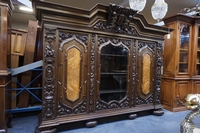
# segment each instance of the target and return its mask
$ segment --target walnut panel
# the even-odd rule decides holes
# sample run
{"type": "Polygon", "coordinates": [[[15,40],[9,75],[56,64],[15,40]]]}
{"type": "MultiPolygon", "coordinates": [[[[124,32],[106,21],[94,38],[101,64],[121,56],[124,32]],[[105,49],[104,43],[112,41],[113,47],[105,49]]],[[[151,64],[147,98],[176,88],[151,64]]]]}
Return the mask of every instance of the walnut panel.
{"type": "Polygon", "coordinates": [[[150,79],[151,65],[151,58],[149,54],[145,54],[143,58],[143,63],[142,70],[143,68],[142,72],[143,70],[142,75],[142,91],[144,94],[148,94],[150,91],[150,79]]]}
{"type": "Polygon", "coordinates": [[[161,89],[162,87],[161,92],[161,98],[162,104],[166,105],[167,106],[171,106],[172,105],[172,101],[171,103],[173,95],[171,94],[173,94],[173,90],[171,90],[173,83],[172,82],[174,81],[167,80],[163,80],[162,82],[161,89]]]}
{"type": "Polygon", "coordinates": [[[67,79],[66,84],[67,88],[66,89],[66,96],[68,100],[74,101],[78,99],[79,98],[80,86],[80,62],[81,58],[80,55],[80,51],[76,48],[70,48],[67,52],[67,71],[66,75],[67,79]]]}
{"type": "Polygon", "coordinates": [[[191,93],[192,92],[192,88],[189,81],[177,81],[176,85],[177,87],[175,90],[175,98],[176,96],[175,101],[175,107],[178,106],[183,106],[184,99],[186,95],[191,93]]]}
{"type": "Polygon", "coordinates": [[[200,81],[195,81],[194,80],[193,85],[194,91],[193,89],[194,92],[192,93],[196,93],[200,94],[200,81]]]}

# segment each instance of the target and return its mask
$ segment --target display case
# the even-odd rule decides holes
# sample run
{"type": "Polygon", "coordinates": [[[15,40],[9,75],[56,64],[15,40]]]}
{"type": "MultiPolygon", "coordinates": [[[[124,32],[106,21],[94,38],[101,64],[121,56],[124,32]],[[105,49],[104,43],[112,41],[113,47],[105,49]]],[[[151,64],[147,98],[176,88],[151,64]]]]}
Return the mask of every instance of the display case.
{"type": "Polygon", "coordinates": [[[167,27],[175,29],[171,32],[169,40],[166,36],[164,44],[164,63],[162,83],[162,96],[161,100],[164,107],[171,111],[180,111],[188,109],[184,105],[184,99],[187,94],[194,93],[199,93],[200,91],[199,83],[200,79],[199,72],[199,54],[198,50],[199,44],[199,28],[198,28],[200,18],[196,16],[189,16],[181,14],[177,14],[179,15],[172,16],[164,19],[164,22],[167,27]]]}
{"type": "Polygon", "coordinates": [[[11,85],[11,72],[10,67],[11,63],[10,59],[11,55],[11,18],[13,7],[13,6],[10,0],[3,0],[1,1],[0,2],[0,115],[1,113],[0,122],[0,132],[3,133],[7,132],[7,127],[11,127],[11,119],[10,115],[11,103],[11,91],[10,93],[11,85]]]}
{"type": "Polygon", "coordinates": [[[57,126],[61,124],[67,124],[75,122],[85,121],[87,127],[92,127],[96,125],[99,118],[103,118],[120,115],[126,115],[131,119],[135,118],[140,111],[151,111],[156,115],[161,115],[164,113],[160,102],[160,93],[162,58],[164,35],[168,33],[168,28],[148,24],[144,17],[136,11],[120,6],[113,4],[107,6],[99,4],[88,11],[48,2],[40,0],[32,0],[34,7],[36,16],[39,21],[43,34],[42,42],[43,46],[43,94],[42,111],[39,117],[39,124],[36,130],[38,132],[46,131],[51,132],[55,132],[57,126]]]}

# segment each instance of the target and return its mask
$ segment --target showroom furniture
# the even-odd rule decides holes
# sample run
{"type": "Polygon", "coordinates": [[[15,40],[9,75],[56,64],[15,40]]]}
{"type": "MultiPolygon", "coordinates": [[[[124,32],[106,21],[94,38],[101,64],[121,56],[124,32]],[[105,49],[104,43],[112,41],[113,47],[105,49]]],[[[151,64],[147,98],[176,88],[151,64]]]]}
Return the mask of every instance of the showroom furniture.
{"type": "Polygon", "coordinates": [[[120,6],[113,4],[109,6],[98,4],[89,11],[57,4],[40,0],[33,0],[33,7],[35,11],[36,18],[39,20],[39,24],[43,32],[43,93],[42,111],[39,117],[39,124],[35,132],[47,131],[55,133],[57,125],[82,121],[86,121],[86,126],[91,127],[96,126],[98,118],[120,115],[125,114],[131,119],[135,118],[140,111],[151,111],[156,115],[160,115],[164,114],[160,101],[161,69],[162,66],[163,46],[164,35],[168,33],[169,28],[148,24],[144,17],[136,11],[120,6]]]}
{"type": "Polygon", "coordinates": [[[170,39],[167,39],[167,35],[164,44],[164,60],[162,84],[162,92],[161,90],[162,99],[161,97],[162,104],[165,108],[171,111],[182,111],[188,109],[184,105],[184,99],[187,94],[200,93],[200,35],[199,31],[200,19],[198,16],[188,16],[181,14],[177,14],[177,15],[166,18],[164,20],[165,25],[170,28],[175,29],[171,32],[170,39]]]}
{"type": "Polygon", "coordinates": [[[7,127],[10,127],[11,125],[10,113],[11,103],[10,91],[11,87],[11,72],[9,68],[11,67],[10,61],[11,53],[11,20],[12,10],[14,9],[12,4],[10,0],[2,0],[0,3],[0,115],[1,113],[0,122],[0,132],[2,133],[7,132],[7,127]]]}

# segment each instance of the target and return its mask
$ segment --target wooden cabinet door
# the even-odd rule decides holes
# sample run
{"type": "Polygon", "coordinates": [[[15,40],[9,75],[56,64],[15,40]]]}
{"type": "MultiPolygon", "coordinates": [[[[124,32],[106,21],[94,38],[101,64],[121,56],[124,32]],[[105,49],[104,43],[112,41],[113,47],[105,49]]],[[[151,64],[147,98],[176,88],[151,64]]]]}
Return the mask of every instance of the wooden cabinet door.
{"type": "Polygon", "coordinates": [[[60,41],[59,39],[58,55],[57,60],[58,58],[57,67],[58,71],[57,75],[58,83],[58,115],[64,115],[75,114],[86,113],[87,111],[87,99],[86,95],[87,71],[88,66],[87,65],[88,49],[87,44],[88,46],[88,35],[86,34],[76,33],[68,31],[63,31],[59,30],[58,29],[60,41]]]}
{"type": "Polygon", "coordinates": [[[154,42],[152,42],[138,41],[137,62],[136,66],[137,70],[136,91],[136,100],[135,98],[136,103],[135,103],[136,105],[145,104],[153,104],[154,100],[155,85],[156,77],[156,63],[155,65],[156,57],[156,43],[154,42]]]}
{"type": "Polygon", "coordinates": [[[200,81],[193,81],[193,92],[194,90],[193,94],[194,93],[200,94],[200,81]]]}
{"type": "Polygon", "coordinates": [[[176,85],[175,90],[175,103],[174,107],[184,106],[183,103],[184,103],[184,99],[186,95],[192,93],[190,92],[194,92],[192,91],[191,82],[189,81],[177,81],[175,87],[176,85]]]}

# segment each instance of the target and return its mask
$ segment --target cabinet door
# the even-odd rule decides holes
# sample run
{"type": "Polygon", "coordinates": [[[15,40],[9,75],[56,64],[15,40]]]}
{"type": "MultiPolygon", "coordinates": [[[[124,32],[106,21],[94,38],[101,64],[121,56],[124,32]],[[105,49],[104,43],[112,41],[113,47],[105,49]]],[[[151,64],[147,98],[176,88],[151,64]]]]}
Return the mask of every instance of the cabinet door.
{"type": "Polygon", "coordinates": [[[200,77],[200,28],[198,24],[195,29],[195,39],[197,38],[197,42],[195,41],[194,44],[194,49],[193,47],[194,52],[194,56],[196,56],[193,58],[197,60],[194,60],[195,65],[194,68],[195,68],[194,71],[195,69],[194,76],[196,76],[200,77]]]}
{"type": "Polygon", "coordinates": [[[192,93],[193,92],[192,89],[190,81],[178,81],[176,82],[175,95],[175,107],[181,106],[185,106],[183,104],[185,96],[188,94],[192,93]]]}
{"type": "Polygon", "coordinates": [[[58,105],[58,115],[65,115],[81,113],[86,113],[87,111],[86,93],[87,73],[87,51],[88,35],[83,34],[64,31],[59,31],[60,38],[60,42],[58,50],[58,75],[57,73],[58,79],[58,100],[59,98],[58,105]]]}
{"type": "Polygon", "coordinates": [[[98,75],[98,79],[97,84],[98,82],[96,109],[97,110],[109,109],[116,108],[128,107],[129,106],[128,95],[129,67],[130,53],[130,41],[122,40],[114,38],[110,38],[98,37],[98,61],[97,65],[98,75]]]}
{"type": "Polygon", "coordinates": [[[179,30],[180,36],[179,34],[180,39],[177,41],[179,42],[178,47],[180,48],[179,53],[178,68],[178,73],[181,74],[187,74],[191,72],[189,72],[190,64],[190,53],[191,37],[191,25],[184,23],[181,22],[179,26],[179,30]]]}
{"type": "Polygon", "coordinates": [[[193,88],[194,92],[192,93],[195,93],[200,94],[200,81],[193,81],[193,88]]]}
{"type": "Polygon", "coordinates": [[[152,42],[138,41],[137,67],[137,78],[136,97],[136,105],[151,103],[155,102],[154,101],[155,84],[156,78],[156,63],[156,43],[154,42],[152,42]]]}

